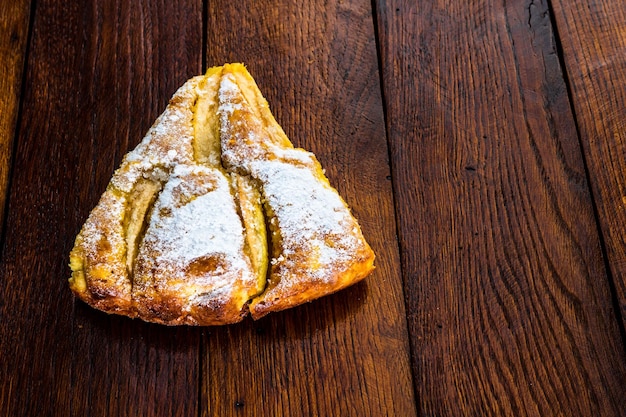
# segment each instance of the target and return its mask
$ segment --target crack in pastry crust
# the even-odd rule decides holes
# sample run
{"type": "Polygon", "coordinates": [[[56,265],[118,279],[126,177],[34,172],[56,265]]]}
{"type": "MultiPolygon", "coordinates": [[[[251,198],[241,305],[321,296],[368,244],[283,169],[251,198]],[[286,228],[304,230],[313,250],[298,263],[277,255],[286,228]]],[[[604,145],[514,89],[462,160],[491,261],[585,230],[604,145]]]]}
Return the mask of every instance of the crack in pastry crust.
{"type": "Polygon", "coordinates": [[[70,257],[70,286],[76,295],[92,306],[104,311],[169,325],[215,325],[238,322],[249,312],[255,318],[318,298],[359,281],[372,271],[374,257],[346,203],[330,185],[314,155],[301,149],[295,149],[271,113],[255,82],[240,63],[209,69],[206,75],[192,78],[175,93],[166,109],[136,148],[128,153],[78,235],[70,257]]]}

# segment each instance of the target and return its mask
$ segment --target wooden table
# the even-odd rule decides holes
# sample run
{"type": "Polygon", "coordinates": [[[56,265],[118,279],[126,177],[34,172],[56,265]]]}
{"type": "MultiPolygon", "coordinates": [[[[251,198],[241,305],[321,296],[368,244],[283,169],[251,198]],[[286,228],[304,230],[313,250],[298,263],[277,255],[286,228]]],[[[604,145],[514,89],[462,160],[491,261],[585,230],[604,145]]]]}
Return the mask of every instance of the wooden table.
{"type": "Polygon", "coordinates": [[[625,416],[626,410],[626,2],[614,0],[408,1],[393,0],[231,1],[13,0],[0,2],[0,253],[0,416],[625,416]],[[245,62],[293,143],[316,153],[332,183],[347,200],[377,254],[377,270],[366,281],[324,299],[253,322],[214,328],[170,328],[100,313],[75,300],[68,288],[68,254],[75,236],[124,154],[137,144],[177,88],[190,77],[223,62],[245,62]]]}

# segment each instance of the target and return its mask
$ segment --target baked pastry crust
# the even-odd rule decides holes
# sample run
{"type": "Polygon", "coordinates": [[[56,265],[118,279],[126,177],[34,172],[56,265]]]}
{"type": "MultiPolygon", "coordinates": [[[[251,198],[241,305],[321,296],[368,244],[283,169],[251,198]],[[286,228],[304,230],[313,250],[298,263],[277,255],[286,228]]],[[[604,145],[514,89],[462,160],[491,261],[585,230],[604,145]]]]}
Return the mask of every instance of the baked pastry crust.
{"type": "Polygon", "coordinates": [[[254,80],[241,64],[226,64],[224,68],[219,92],[221,129],[222,159],[226,168],[248,175],[258,182],[265,206],[271,233],[272,251],[271,269],[265,291],[250,302],[251,317],[257,319],[271,312],[282,310],[340,290],[361,280],[373,270],[374,253],[363,237],[360,227],[344,201],[329,183],[318,161],[312,153],[294,147],[272,115],[254,80]]]}
{"type": "Polygon", "coordinates": [[[192,78],[175,93],[167,107],[138,146],[126,156],[78,235],[70,257],[71,277],[69,281],[71,290],[88,304],[103,311],[169,325],[213,325],[239,322],[248,312],[256,319],[269,313],[297,305],[336,291],[361,280],[373,270],[374,255],[344,201],[330,185],[314,155],[294,147],[274,118],[253,79],[242,64],[228,64],[208,70],[206,75],[192,78]]]}
{"type": "MultiPolygon", "coordinates": [[[[136,149],[126,155],[98,204],[91,213],[78,236],[70,256],[71,269],[70,288],[83,300],[94,307],[104,311],[169,325],[187,324],[194,325],[228,324],[239,321],[247,314],[247,301],[262,290],[266,271],[256,271],[244,249],[246,245],[245,227],[233,193],[246,195],[222,168],[219,159],[219,128],[216,117],[198,120],[198,115],[209,113],[206,109],[216,108],[220,71],[214,69],[205,76],[191,79],[175,93],[164,113],[160,116],[136,149]]],[[[256,205],[261,207],[257,196],[256,205]]]]}

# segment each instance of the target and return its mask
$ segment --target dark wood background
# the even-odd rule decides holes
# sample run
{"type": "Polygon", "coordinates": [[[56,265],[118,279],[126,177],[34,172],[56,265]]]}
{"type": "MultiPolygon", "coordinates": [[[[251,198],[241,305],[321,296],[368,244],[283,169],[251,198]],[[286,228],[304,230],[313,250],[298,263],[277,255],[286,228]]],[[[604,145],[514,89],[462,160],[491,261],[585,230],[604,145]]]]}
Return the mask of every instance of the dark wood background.
{"type": "Polygon", "coordinates": [[[626,416],[626,3],[617,0],[407,1],[394,0],[232,1],[219,0],[66,2],[55,0],[0,1],[0,415],[5,416],[564,416],[626,416]],[[176,89],[189,78],[224,62],[245,62],[293,143],[316,153],[331,180],[351,206],[377,256],[377,270],[367,280],[337,294],[288,311],[226,327],[170,328],[100,313],[75,300],[68,289],[68,254],[75,236],[125,153],[136,146],[176,89]]]}

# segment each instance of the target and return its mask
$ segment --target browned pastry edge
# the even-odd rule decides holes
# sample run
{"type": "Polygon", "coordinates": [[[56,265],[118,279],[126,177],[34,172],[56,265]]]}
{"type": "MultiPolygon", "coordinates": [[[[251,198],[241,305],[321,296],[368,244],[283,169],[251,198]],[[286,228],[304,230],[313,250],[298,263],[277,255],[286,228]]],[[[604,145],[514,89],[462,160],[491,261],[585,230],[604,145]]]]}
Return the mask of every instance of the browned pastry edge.
{"type": "MultiPolygon", "coordinates": [[[[111,225],[103,226],[101,239],[91,243],[95,250],[85,251],[84,233],[89,222],[106,215],[97,211],[106,212],[110,198],[120,198],[124,206],[124,215],[128,217],[131,191],[122,192],[110,184],[76,239],[75,246],[70,255],[70,262],[73,273],[70,279],[70,287],[75,294],[92,307],[107,312],[167,325],[219,325],[239,322],[250,312],[252,319],[258,319],[269,313],[289,308],[338,291],[363,279],[374,269],[374,253],[362,237],[358,224],[354,221],[362,244],[358,247],[349,263],[334,266],[322,279],[312,279],[289,286],[287,290],[276,292],[276,277],[281,265],[272,265],[265,283],[258,282],[256,291],[239,300],[212,297],[209,293],[204,298],[199,296],[193,305],[184,305],[178,293],[164,288],[144,294],[133,294],[132,271],[114,271],[114,267],[127,266],[126,254],[114,253],[115,243],[106,241],[111,225]],[[104,266],[112,266],[110,272],[104,266]]],[[[279,146],[294,149],[275,119],[252,78],[241,64],[229,65],[224,67],[214,68],[206,73],[222,76],[221,72],[229,72],[248,83],[246,94],[258,108],[255,115],[269,132],[268,138],[279,146]]],[[[202,85],[201,77],[194,77],[172,97],[164,114],[175,109],[185,112],[189,112],[190,94],[196,94],[190,86],[202,85]]],[[[155,138],[162,142],[145,140],[132,152],[147,151],[167,152],[170,138],[155,138]]],[[[111,181],[123,177],[133,166],[125,159],[111,181]]],[[[321,168],[313,156],[315,163],[315,176],[328,183],[321,168]]],[[[250,257],[250,242],[255,242],[249,231],[246,240],[246,255],[250,257]]],[[[248,219],[243,219],[240,206],[237,212],[244,222],[254,220],[254,208],[250,209],[248,219]]],[[[162,114],[146,136],[154,135],[155,128],[162,120],[162,114]]],[[[232,197],[238,202],[238,192],[235,185],[232,197]]],[[[123,227],[127,219],[115,219],[123,227]]],[[[230,167],[234,171],[241,172],[240,167],[230,167]]],[[[236,178],[230,184],[240,184],[236,178]]],[[[251,259],[253,264],[259,264],[258,260],[251,259]]],[[[197,97],[190,101],[196,105],[197,97]]],[[[191,160],[196,159],[192,150],[191,160]]],[[[272,211],[266,208],[266,216],[272,211]]],[[[243,181],[248,187],[251,182],[243,181]]],[[[244,176],[250,175],[243,170],[244,176]]]]}
{"type": "Polygon", "coordinates": [[[357,283],[362,280],[367,276],[375,269],[373,252],[367,248],[363,253],[358,261],[345,270],[335,272],[330,278],[326,278],[324,281],[310,282],[310,285],[302,286],[294,286],[289,293],[283,293],[275,297],[259,296],[252,299],[249,308],[251,317],[255,320],[259,319],[270,313],[280,311],[310,302],[327,295],[332,294],[357,283]]]}
{"type": "Polygon", "coordinates": [[[335,292],[361,280],[373,270],[374,254],[362,235],[361,229],[346,203],[328,181],[321,166],[313,154],[293,147],[271,113],[254,80],[240,64],[228,64],[224,66],[220,93],[222,142],[222,157],[228,168],[245,173],[258,181],[272,238],[272,265],[265,291],[250,302],[251,316],[256,319],[268,314],[301,304],[335,292]],[[306,218],[314,228],[301,227],[301,220],[306,218]],[[300,189],[307,189],[305,195],[298,196],[300,189]],[[293,206],[299,209],[294,214],[293,206]]]}

